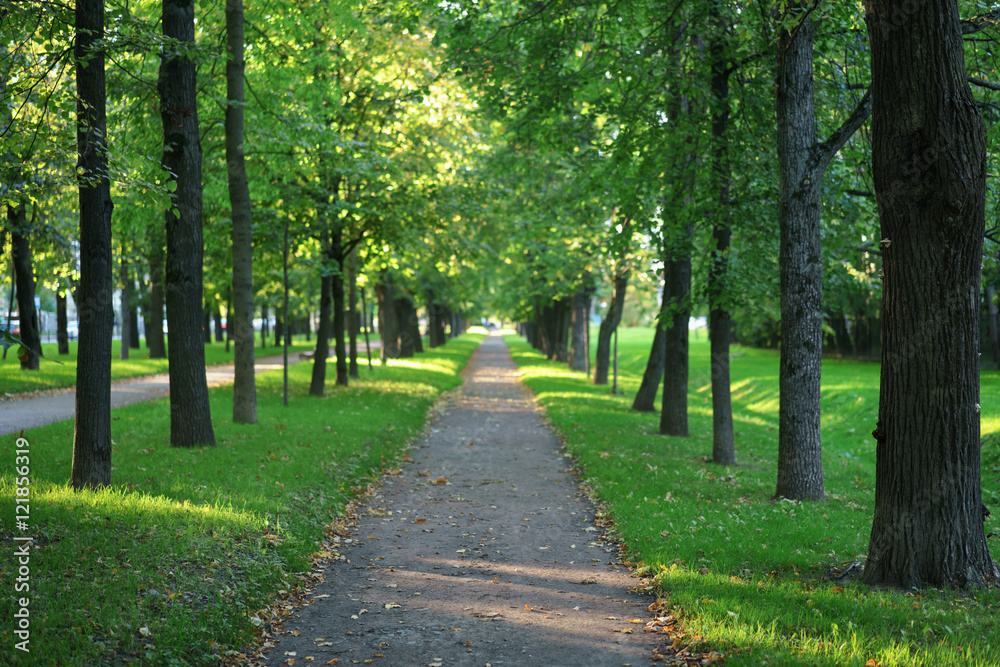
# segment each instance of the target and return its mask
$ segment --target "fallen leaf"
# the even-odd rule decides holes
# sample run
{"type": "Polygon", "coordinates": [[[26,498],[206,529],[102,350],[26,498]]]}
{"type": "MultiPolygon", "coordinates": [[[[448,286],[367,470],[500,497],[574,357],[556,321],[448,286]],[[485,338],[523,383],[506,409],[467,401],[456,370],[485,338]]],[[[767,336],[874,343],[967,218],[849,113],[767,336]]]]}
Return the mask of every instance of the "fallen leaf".
{"type": "Polygon", "coordinates": [[[339,658],[334,658],[329,661],[324,664],[326,665],[337,665],[339,662],[339,658]]]}
{"type": "Polygon", "coordinates": [[[151,632],[147,626],[141,626],[138,631],[141,635],[145,637],[150,637],[152,633],[151,632]]]}
{"type": "Polygon", "coordinates": [[[402,607],[398,604],[394,603],[388,603],[384,605],[384,609],[389,609],[400,608],[402,607]]]}
{"type": "Polygon", "coordinates": [[[417,524],[424,523],[428,520],[425,518],[419,518],[411,522],[417,524]]]}

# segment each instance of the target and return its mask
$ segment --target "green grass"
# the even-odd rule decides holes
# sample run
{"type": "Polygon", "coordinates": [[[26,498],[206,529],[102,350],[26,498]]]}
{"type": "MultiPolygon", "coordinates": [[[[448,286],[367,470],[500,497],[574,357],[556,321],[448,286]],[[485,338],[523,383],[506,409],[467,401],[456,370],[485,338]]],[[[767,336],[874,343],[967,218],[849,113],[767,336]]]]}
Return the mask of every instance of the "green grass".
{"type": "MultiPolygon", "coordinates": [[[[57,343],[42,343],[43,354],[38,371],[21,371],[15,348],[9,350],[6,359],[0,360],[0,392],[9,394],[74,386],[76,382],[76,367],[77,341],[70,341],[68,355],[57,355],[57,343]]],[[[131,349],[129,360],[120,360],[120,341],[115,339],[112,343],[112,380],[168,372],[167,358],[153,359],[148,358],[148,349],[143,345],[139,350],[131,349]]],[[[234,356],[233,345],[227,353],[224,342],[213,342],[205,345],[206,365],[232,363],[234,356]]],[[[307,343],[304,336],[294,336],[289,353],[315,349],[315,339],[307,343]]],[[[282,347],[271,345],[273,338],[269,339],[267,348],[260,348],[258,336],[258,344],[255,350],[257,357],[281,355],[282,347]]],[[[359,347],[359,360],[364,357],[364,346],[362,338],[359,347]]]]}
{"type": "MultiPolygon", "coordinates": [[[[777,451],[778,357],[773,351],[733,348],[732,383],[738,465],[725,467],[707,462],[712,450],[709,351],[705,337],[692,341],[689,399],[690,438],[659,436],[657,415],[629,410],[644,369],[652,330],[622,330],[619,345],[623,396],[611,396],[608,386],[594,387],[584,376],[544,359],[517,336],[506,337],[526,383],[534,390],[589,485],[601,499],[627,550],[625,558],[647,575],[681,621],[683,646],[718,649],[729,654],[726,665],[794,664],[825,665],[1000,665],[1000,590],[959,593],[932,589],[909,593],[871,589],[850,578],[837,582],[830,577],[865,556],[873,514],[875,446],[870,432],[874,429],[878,403],[879,365],[833,359],[823,360],[823,453],[827,501],[822,503],[774,502],[777,451]]],[[[983,371],[984,500],[993,511],[985,530],[1000,532],[1000,375],[983,371]]]]}
{"type": "MultiPolygon", "coordinates": [[[[236,425],[231,422],[232,386],[220,387],[209,392],[218,445],[210,448],[179,449],[168,446],[169,405],[165,399],[113,411],[113,489],[75,494],[66,484],[70,474],[73,425],[70,420],[24,433],[30,444],[30,531],[38,543],[30,558],[31,656],[13,650],[13,558],[0,560],[0,580],[10,587],[0,599],[0,664],[91,665],[216,665],[224,658],[240,664],[239,650],[253,643],[263,608],[304,582],[330,523],[362,488],[399,460],[409,442],[421,434],[429,407],[441,392],[459,385],[459,373],[483,335],[470,333],[416,357],[367,370],[346,389],[329,383],[325,398],[307,396],[311,363],[290,367],[290,407],[281,406],[281,372],[257,376],[259,425],[236,425]]],[[[0,499],[5,517],[13,517],[15,435],[3,438],[0,499]]],[[[12,531],[0,528],[0,540],[10,552],[12,531]]]]}

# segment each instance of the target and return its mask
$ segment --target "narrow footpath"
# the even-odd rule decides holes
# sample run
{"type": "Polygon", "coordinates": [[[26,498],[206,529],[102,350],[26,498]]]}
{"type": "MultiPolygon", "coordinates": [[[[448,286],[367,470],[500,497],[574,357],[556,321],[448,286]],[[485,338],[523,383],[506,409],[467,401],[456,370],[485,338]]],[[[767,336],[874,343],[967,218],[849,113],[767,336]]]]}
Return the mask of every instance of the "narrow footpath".
{"type": "MultiPolygon", "coordinates": [[[[0,436],[73,418],[75,414],[75,387],[62,390],[51,390],[40,396],[29,394],[23,398],[13,395],[11,400],[0,401],[0,436]]],[[[119,379],[112,382],[111,391],[111,407],[116,408],[169,395],[169,374],[161,374],[119,379]]],[[[209,387],[234,383],[234,364],[224,364],[206,367],[207,383],[209,387]]],[[[269,356],[255,360],[255,370],[257,374],[272,370],[280,370],[283,366],[283,356],[269,356]]],[[[289,353],[289,364],[299,362],[299,355],[289,353]]]]}
{"type": "Polygon", "coordinates": [[[503,338],[493,334],[482,343],[464,372],[464,383],[426,437],[413,446],[403,472],[388,478],[363,507],[348,533],[332,538],[339,553],[319,564],[313,578],[322,580],[309,595],[309,603],[293,612],[259,658],[265,665],[423,665],[431,667],[594,666],[651,665],[666,635],[645,632],[652,597],[629,590],[642,584],[617,562],[617,546],[600,540],[601,530],[594,525],[595,506],[582,494],[552,431],[545,425],[529,392],[520,383],[503,338]]]}

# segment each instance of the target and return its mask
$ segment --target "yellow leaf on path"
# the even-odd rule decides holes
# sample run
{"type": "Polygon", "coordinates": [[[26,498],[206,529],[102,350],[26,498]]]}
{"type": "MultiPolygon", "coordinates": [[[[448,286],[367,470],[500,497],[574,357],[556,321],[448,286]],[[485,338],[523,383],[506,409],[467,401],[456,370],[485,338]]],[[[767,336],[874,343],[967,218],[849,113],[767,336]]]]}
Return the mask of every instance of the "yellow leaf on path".
{"type": "Polygon", "coordinates": [[[386,609],[391,609],[398,608],[402,607],[398,604],[394,603],[388,603],[384,605],[385,610],[386,609]]]}
{"type": "Polygon", "coordinates": [[[324,664],[326,665],[337,665],[339,662],[339,658],[334,658],[329,661],[324,664]]]}

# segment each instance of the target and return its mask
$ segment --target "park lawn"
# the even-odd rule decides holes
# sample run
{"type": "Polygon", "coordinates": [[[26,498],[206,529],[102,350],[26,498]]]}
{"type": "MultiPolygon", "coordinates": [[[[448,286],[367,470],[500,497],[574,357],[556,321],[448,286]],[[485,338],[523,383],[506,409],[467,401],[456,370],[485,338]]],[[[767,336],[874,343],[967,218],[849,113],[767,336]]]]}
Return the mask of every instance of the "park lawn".
{"type": "MultiPolygon", "coordinates": [[[[325,398],[307,395],[312,364],[296,364],[290,368],[290,406],[282,407],[280,370],[257,376],[259,425],[232,424],[232,385],[209,390],[217,447],[181,449],[168,446],[169,403],[164,399],[113,410],[113,489],[75,493],[67,486],[72,460],[72,420],[24,432],[30,451],[30,530],[37,543],[30,560],[31,655],[14,651],[13,623],[0,627],[0,659],[9,656],[13,664],[33,664],[85,666],[104,664],[190,665],[243,664],[240,651],[256,642],[265,608],[304,585],[329,525],[367,485],[398,462],[410,442],[422,433],[429,408],[442,392],[460,384],[459,373],[484,335],[471,332],[416,357],[367,370],[347,388],[335,387],[331,358],[325,398]]],[[[13,514],[15,435],[2,439],[4,467],[0,472],[0,494],[7,518],[13,514]]],[[[9,590],[0,600],[0,618],[13,619],[13,596],[9,590]]],[[[0,580],[13,582],[13,559],[0,560],[0,580]]],[[[13,533],[3,528],[2,541],[10,551],[13,533]]]]}
{"type": "MultiPolygon", "coordinates": [[[[606,518],[624,545],[623,558],[646,576],[674,615],[681,633],[677,646],[727,653],[726,665],[795,664],[818,665],[1000,665],[1000,590],[957,592],[932,589],[908,592],[871,589],[852,576],[831,579],[865,557],[872,522],[875,471],[874,430],[878,405],[879,365],[831,358],[823,361],[823,452],[827,502],[772,501],[776,480],[778,393],[778,355],[773,351],[733,347],[732,384],[738,466],[718,466],[709,462],[712,446],[709,350],[704,331],[691,344],[689,399],[690,438],[659,436],[659,413],[637,413],[630,410],[645,364],[653,330],[622,330],[619,345],[623,396],[612,396],[608,386],[593,386],[585,376],[543,358],[518,336],[506,336],[524,381],[534,390],[586,482],[602,503],[606,518]]],[[[993,510],[985,530],[1000,532],[1000,421],[1000,378],[995,370],[982,372],[984,502],[993,510]]]]}
{"type": "MultiPolygon", "coordinates": [[[[76,382],[76,368],[77,342],[69,342],[70,354],[62,356],[57,355],[57,343],[42,343],[43,354],[38,371],[21,371],[15,348],[9,350],[6,359],[0,360],[0,394],[12,394],[30,391],[72,387],[76,382]]],[[[137,350],[131,349],[129,360],[119,360],[120,340],[112,340],[112,380],[168,372],[168,362],[166,358],[150,359],[145,344],[137,350]]],[[[234,358],[234,347],[230,345],[230,352],[226,351],[224,342],[214,342],[205,344],[206,366],[232,363],[234,358]]],[[[294,336],[289,349],[290,353],[315,349],[315,339],[307,343],[304,336],[294,336]]],[[[256,346],[255,353],[258,358],[282,354],[282,347],[272,345],[273,337],[267,347],[256,346]]],[[[364,342],[362,337],[359,346],[359,360],[364,357],[364,342]]]]}

